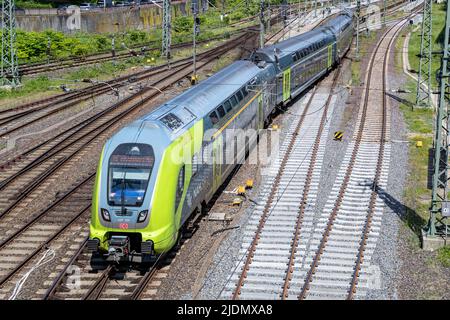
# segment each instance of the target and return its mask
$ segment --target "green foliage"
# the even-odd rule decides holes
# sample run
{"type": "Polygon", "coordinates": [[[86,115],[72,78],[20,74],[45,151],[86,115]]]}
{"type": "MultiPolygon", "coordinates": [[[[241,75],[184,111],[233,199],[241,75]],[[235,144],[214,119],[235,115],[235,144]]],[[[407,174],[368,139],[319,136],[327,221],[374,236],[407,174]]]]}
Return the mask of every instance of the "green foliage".
{"type": "Polygon", "coordinates": [[[25,0],[16,0],[16,6],[20,8],[35,8],[40,9],[49,8],[53,7],[51,3],[46,3],[41,1],[25,0]]]}
{"type": "MultiPolygon", "coordinates": [[[[49,30],[42,32],[26,32],[18,29],[17,38],[17,47],[19,62],[22,63],[41,61],[47,59],[48,45],[50,40],[50,58],[62,58],[72,56],[83,56],[111,50],[111,36],[108,34],[100,34],[94,35],[80,32],[72,35],[66,35],[60,32],[49,30]]],[[[128,31],[124,37],[117,39],[116,43],[124,42],[129,47],[146,43],[159,39],[159,35],[158,31],[151,35],[147,32],[136,30],[128,31]]]]}
{"type": "Polygon", "coordinates": [[[192,17],[184,16],[179,16],[173,20],[173,28],[175,32],[180,33],[186,33],[193,29],[193,21],[192,17]]]}
{"type": "MultiPolygon", "coordinates": [[[[26,32],[18,29],[17,40],[17,51],[20,64],[31,62],[45,61],[49,53],[50,58],[57,59],[75,56],[84,56],[97,53],[111,51],[111,44],[112,34],[92,34],[80,32],[68,35],[51,30],[40,32],[26,32]],[[50,40],[50,51],[47,47],[50,40]]],[[[224,33],[228,38],[230,29],[226,27],[230,23],[240,20],[258,11],[259,2],[255,0],[250,0],[247,2],[240,0],[230,0],[226,2],[226,10],[227,14],[222,21],[220,17],[222,11],[212,7],[205,13],[199,15],[200,23],[200,31],[199,40],[204,40],[224,33]],[[246,3],[250,5],[246,7],[246,3]]],[[[155,45],[158,46],[161,38],[161,29],[156,29],[150,32],[138,30],[130,30],[124,35],[116,35],[116,48],[120,51],[120,43],[124,43],[129,48],[140,45],[147,45],[155,46],[151,42],[155,41],[155,45]]],[[[192,37],[193,21],[192,16],[179,16],[173,20],[173,31],[172,35],[174,44],[184,42],[192,37]]],[[[29,3],[45,4],[50,2],[42,1],[32,1],[29,3]]]]}
{"type": "MultiPolygon", "coordinates": [[[[432,41],[433,51],[438,52],[442,50],[443,36],[443,32],[445,24],[445,19],[446,9],[445,4],[437,4],[433,5],[433,9],[432,18],[433,22],[432,35],[432,41]]],[[[412,69],[418,71],[419,69],[420,41],[421,43],[421,30],[420,25],[416,32],[412,32],[410,40],[409,45],[408,55],[410,63],[412,69]]],[[[440,68],[440,55],[433,55],[432,58],[431,79],[432,87],[436,89],[437,85],[436,75],[440,68]]]]}
{"type": "Polygon", "coordinates": [[[441,248],[438,250],[438,255],[437,257],[440,262],[443,266],[447,268],[450,267],[450,246],[446,246],[441,248]]]}
{"type": "MultiPolygon", "coordinates": [[[[73,4],[78,5],[83,2],[97,3],[96,2],[98,1],[91,0],[93,1],[75,0],[67,1],[63,1],[31,0],[16,0],[16,6],[20,8],[29,9],[44,9],[48,8],[57,7],[62,4],[73,4]]],[[[2,1],[0,0],[0,4],[2,1]]]]}

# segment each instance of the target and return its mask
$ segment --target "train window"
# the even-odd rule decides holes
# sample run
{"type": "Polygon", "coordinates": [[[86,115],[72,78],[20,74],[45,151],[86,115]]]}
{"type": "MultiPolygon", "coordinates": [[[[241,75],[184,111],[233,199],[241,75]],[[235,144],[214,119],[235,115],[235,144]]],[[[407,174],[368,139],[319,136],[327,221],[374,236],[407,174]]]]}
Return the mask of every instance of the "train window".
{"type": "Polygon", "coordinates": [[[177,181],[177,185],[175,201],[175,210],[177,210],[179,206],[183,193],[184,189],[185,175],[185,166],[183,166],[180,170],[177,181]]]}
{"type": "Polygon", "coordinates": [[[209,116],[212,124],[214,125],[219,122],[219,118],[216,112],[217,111],[212,111],[214,112],[211,112],[209,116]]]}
{"type": "Polygon", "coordinates": [[[294,54],[292,54],[292,59],[295,61],[297,61],[297,56],[294,52],[294,54]]]}
{"type": "Polygon", "coordinates": [[[222,118],[225,116],[225,112],[223,106],[219,106],[217,109],[217,110],[221,119],[222,118]]]}
{"type": "Polygon", "coordinates": [[[244,86],[242,89],[243,96],[246,97],[248,95],[247,86],[244,86]]]}
{"type": "Polygon", "coordinates": [[[155,161],[155,157],[153,149],[150,145],[137,143],[126,143],[118,146],[113,152],[109,160],[108,177],[107,190],[108,188],[108,204],[112,206],[141,206],[144,200],[150,178],[155,161]]]}
{"type": "Polygon", "coordinates": [[[234,96],[231,96],[230,100],[233,108],[238,105],[238,100],[237,102],[236,96],[232,95],[234,96]]]}
{"type": "Polygon", "coordinates": [[[226,112],[229,112],[232,108],[232,107],[229,101],[226,101],[224,104],[224,105],[226,112]]]}
{"type": "Polygon", "coordinates": [[[240,92],[242,91],[237,91],[236,95],[239,101],[239,102],[243,100],[244,97],[242,93],[240,92]]]}

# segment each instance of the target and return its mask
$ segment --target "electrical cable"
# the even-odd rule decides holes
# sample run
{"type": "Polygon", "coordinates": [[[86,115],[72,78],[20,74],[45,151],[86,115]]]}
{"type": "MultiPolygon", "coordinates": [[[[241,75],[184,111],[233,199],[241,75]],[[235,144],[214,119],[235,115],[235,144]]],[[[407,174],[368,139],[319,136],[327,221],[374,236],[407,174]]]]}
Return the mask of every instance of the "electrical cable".
{"type": "Polygon", "coordinates": [[[48,263],[54,259],[56,255],[54,250],[50,248],[48,248],[44,253],[43,255],[33,267],[23,276],[20,279],[16,284],[13,291],[12,295],[10,296],[8,300],[16,300],[16,299],[19,295],[23,287],[23,286],[29,277],[35,270],[44,265],[48,263]]]}

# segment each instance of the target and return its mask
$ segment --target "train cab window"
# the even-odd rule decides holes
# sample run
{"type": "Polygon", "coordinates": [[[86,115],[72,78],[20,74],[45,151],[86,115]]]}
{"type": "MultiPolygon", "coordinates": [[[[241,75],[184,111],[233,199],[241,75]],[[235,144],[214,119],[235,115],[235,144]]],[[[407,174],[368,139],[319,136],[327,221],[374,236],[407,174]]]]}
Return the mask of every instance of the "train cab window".
{"type": "Polygon", "coordinates": [[[238,100],[239,100],[239,102],[243,100],[243,98],[244,98],[242,93],[240,92],[242,91],[237,91],[236,95],[238,100]]]}
{"type": "Polygon", "coordinates": [[[211,121],[212,125],[214,125],[219,122],[219,118],[216,112],[217,111],[214,111],[210,113],[209,117],[211,121]]]}
{"type": "Polygon", "coordinates": [[[177,185],[175,201],[175,210],[179,210],[178,209],[183,193],[184,189],[185,175],[185,166],[183,166],[180,170],[177,181],[177,185]]]}
{"type": "Polygon", "coordinates": [[[155,157],[153,149],[150,145],[138,143],[126,143],[117,146],[111,155],[109,161],[107,187],[107,196],[108,204],[112,206],[131,206],[138,207],[142,205],[144,200],[150,178],[155,161],[155,157]]]}
{"type": "Polygon", "coordinates": [[[238,105],[238,101],[236,97],[237,96],[232,95],[234,96],[231,96],[230,100],[233,108],[237,106],[238,105]]]}
{"type": "Polygon", "coordinates": [[[224,104],[224,105],[226,112],[229,112],[232,108],[232,107],[229,101],[226,101],[224,104]]]}
{"type": "Polygon", "coordinates": [[[217,110],[221,119],[222,118],[225,116],[225,111],[223,107],[224,106],[219,106],[217,109],[217,110]]]}

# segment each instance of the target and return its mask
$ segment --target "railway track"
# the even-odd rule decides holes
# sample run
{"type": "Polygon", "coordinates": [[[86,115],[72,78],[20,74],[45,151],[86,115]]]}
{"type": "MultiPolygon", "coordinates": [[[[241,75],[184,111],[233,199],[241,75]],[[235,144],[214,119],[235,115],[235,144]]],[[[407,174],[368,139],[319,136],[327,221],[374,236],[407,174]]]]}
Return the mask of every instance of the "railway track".
{"type": "Polygon", "coordinates": [[[69,258],[66,258],[67,262],[59,265],[56,269],[60,271],[54,273],[44,283],[43,287],[35,294],[38,298],[46,300],[110,300],[115,299],[140,300],[155,299],[162,280],[167,276],[171,265],[179,255],[175,250],[160,256],[148,266],[137,265],[122,263],[120,265],[116,264],[105,263],[102,259],[87,252],[86,247],[86,241],[83,241],[76,253],[69,258]],[[75,279],[72,275],[73,270],[77,270],[75,279]]]}
{"type": "Polygon", "coordinates": [[[322,230],[321,237],[317,237],[312,241],[318,248],[303,254],[310,265],[302,270],[305,274],[303,284],[291,292],[300,299],[331,299],[354,299],[357,293],[361,299],[376,280],[370,269],[372,256],[379,236],[384,207],[384,203],[381,194],[386,190],[389,168],[390,151],[389,136],[390,121],[387,102],[385,93],[389,53],[396,37],[408,20],[406,19],[388,29],[378,43],[371,57],[366,78],[366,87],[361,101],[355,133],[347,148],[346,156],[341,165],[336,181],[315,230],[322,230]],[[374,67],[381,64],[382,68],[374,67]]]}
{"type": "MultiPolygon", "coordinates": [[[[107,82],[98,83],[78,91],[62,94],[48,98],[0,111],[0,125],[2,128],[0,131],[0,138],[9,137],[17,132],[46,118],[64,111],[100,95],[110,93],[118,93],[120,88],[131,85],[139,86],[143,81],[147,81],[151,78],[157,76],[163,77],[171,72],[169,68],[175,68],[188,65],[192,62],[190,57],[175,61],[169,65],[165,64],[154,67],[150,69],[138,72],[133,75],[128,75],[117,78],[107,82]]],[[[197,56],[201,58],[214,52],[215,48],[202,53],[197,56]]],[[[246,36],[244,34],[239,37],[246,36]]],[[[223,46],[222,44],[218,49],[223,46]]]]}
{"type": "MultiPolygon", "coordinates": [[[[24,123],[2,131],[0,135],[4,137],[26,127],[27,126],[62,110],[62,109],[69,108],[81,102],[91,98],[94,93],[98,95],[110,89],[105,87],[105,85],[95,85],[88,90],[69,95],[58,96],[53,98],[50,102],[44,101],[44,105],[38,106],[38,110],[50,109],[43,115],[38,115],[30,119],[24,123]],[[56,106],[56,110],[52,108],[56,106]]],[[[53,137],[42,143],[36,147],[33,147],[24,152],[11,156],[5,161],[0,164],[0,171],[4,170],[10,166],[20,161],[38,148],[41,148],[45,145],[56,140],[60,137],[69,134],[74,130],[92,121],[94,119],[88,119],[77,124],[71,126],[55,137],[53,137]]],[[[135,82],[147,79],[150,77],[158,76],[163,78],[168,76],[172,72],[181,68],[186,68],[190,63],[190,59],[188,58],[179,61],[171,65],[172,70],[164,68],[167,66],[162,66],[150,71],[144,71],[133,76],[133,80],[135,82]]],[[[213,49],[198,56],[202,59],[206,58],[217,50],[213,49]]],[[[115,105],[99,113],[102,115],[115,107],[115,105]]],[[[15,114],[21,114],[19,109],[15,109],[15,114]]],[[[25,110],[27,114],[22,116],[28,118],[29,110],[25,110]]],[[[127,79],[123,77],[119,83],[121,83],[127,79]]],[[[218,49],[223,48],[226,44],[216,48],[218,49]]],[[[5,179],[5,176],[0,175],[0,179],[5,179]]],[[[134,97],[138,96],[141,93],[136,93],[134,97]]],[[[113,85],[112,81],[109,86],[113,85]]]]}
{"type": "Polygon", "coordinates": [[[246,228],[240,254],[243,259],[237,263],[222,294],[222,298],[245,299],[339,299],[363,298],[369,289],[378,282],[376,269],[371,268],[371,258],[379,236],[384,206],[383,199],[387,184],[390,154],[389,134],[390,122],[388,105],[385,94],[390,50],[396,37],[407,22],[407,18],[389,28],[378,42],[370,60],[365,82],[365,90],[360,105],[354,136],[349,144],[331,192],[323,210],[317,211],[318,188],[327,132],[326,114],[331,112],[329,108],[330,94],[321,114],[311,107],[316,92],[312,94],[297,123],[292,124],[282,145],[280,158],[271,169],[269,178],[263,189],[262,194],[246,228]],[[306,119],[309,113],[315,113],[315,118],[306,119]],[[311,124],[311,128],[306,130],[303,123],[311,124]],[[382,68],[374,67],[382,64],[382,68]]]}
{"type": "Polygon", "coordinates": [[[222,298],[245,299],[279,299],[282,294],[282,289],[286,275],[290,267],[285,267],[289,264],[290,249],[293,244],[293,235],[295,231],[295,221],[301,217],[302,205],[304,210],[313,211],[312,207],[317,197],[318,184],[320,176],[320,163],[324,153],[325,145],[329,124],[327,120],[332,111],[333,106],[331,103],[337,81],[339,71],[335,71],[333,81],[322,88],[315,88],[307,100],[299,117],[295,117],[287,132],[286,137],[281,146],[278,158],[270,168],[255,209],[245,230],[240,253],[243,258],[237,265],[225,289],[222,293],[222,298]],[[308,198],[298,198],[304,188],[308,190],[308,198]]]}
{"type": "MultiPolygon", "coordinates": [[[[73,187],[65,193],[60,195],[45,209],[36,213],[29,209],[34,200],[39,196],[42,202],[52,201],[45,198],[45,194],[53,182],[64,178],[64,172],[68,172],[92,150],[94,144],[100,146],[119,122],[129,120],[136,112],[141,107],[148,103],[161,93],[150,91],[119,101],[108,113],[104,113],[84,127],[79,128],[50,147],[46,146],[29,154],[28,162],[21,163],[19,167],[14,168],[15,172],[0,184],[0,189],[5,196],[2,198],[0,215],[2,234],[0,238],[0,286],[5,294],[10,291],[14,282],[24,269],[30,266],[45,249],[62,240],[69,242],[70,234],[79,236],[81,230],[86,233],[88,224],[91,189],[95,171],[94,167],[90,172],[77,174],[81,180],[73,187]],[[73,232],[74,228],[78,228],[77,232],[73,232]],[[72,204],[77,203],[77,208],[72,204]]],[[[248,35],[233,41],[199,61],[198,68],[203,67],[221,55],[247,40],[252,35],[248,35]]],[[[190,67],[173,68],[171,78],[158,80],[162,91],[176,83],[181,79],[192,72],[190,67]]]]}
{"type": "MultiPolygon", "coordinates": [[[[111,61],[117,61],[140,56],[145,53],[160,49],[155,42],[152,47],[148,48],[144,46],[140,48],[132,48],[137,50],[133,50],[126,52],[119,53],[114,56],[111,54],[107,55],[103,54],[90,56],[85,58],[72,58],[71,60],[61,61],[56,61],[49,64],[45,63],[23,66],[20,69],[20,75],[32,75],[65,69],[101,63],[111,61]]],[[[192,42],[184,42],[172,45],[172,49],[181,49],[192,46],[192,42]]],[[[209,39],[198,41],[199,44],[207,43],[212,41],[224,39],[224,37],[219,36],[209,39]]],[[[246,31],[247,27],[242,30],[237,30],[231,33],[235,35],[246,31]]]]}

